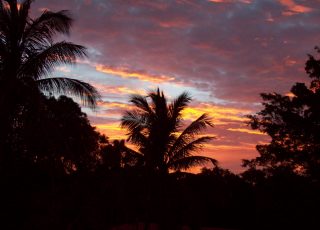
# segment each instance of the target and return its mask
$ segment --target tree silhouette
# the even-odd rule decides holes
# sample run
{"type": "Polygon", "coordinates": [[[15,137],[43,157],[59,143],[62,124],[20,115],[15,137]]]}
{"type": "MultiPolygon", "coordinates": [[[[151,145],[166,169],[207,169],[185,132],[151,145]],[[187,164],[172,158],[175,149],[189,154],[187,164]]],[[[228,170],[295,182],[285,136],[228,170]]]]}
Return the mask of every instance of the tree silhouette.
{"type": "Polygon", "coordinates": [[[95,107],[99,94],[94,87],[89,84],[79,80],[75,79],[55,77],[48,77],[56,65],[64,64],[71,64],[75,63],[77,57],[83,57],[86,55],[84,47],[66,41],[54,42],[54,36],[57,34],[68,34],[73,21],[66,11],[53,12],[49,11],[45,11],[37,18],[33,19],[29,17],[29,12],[32,0],[25,0],[19,5],[16,0],[0,0],[0,105],[1,109],[0,116],[0,154],[11,152],[8,146],[8,133],[18,125],[22,126],[23,122],[21,116],[40,107],[42,92],[49,94],[66,94],[75,96],[81,99],[84,104],[95,107]]]}
{"type": "Polygon", "coordinates": [[[41,16],[33,20],[29,16],[30,5],[34,1],[30,0],[23,1],[19,7],[16,0],[0,0],[0,59],[1,81],[3,88],[8,87],[12,90],[21,87],[27,87],[33,90],[38,89],[49,93],[68,94],[80,97],[84,103],[94,107],[99,96],[95,88],[88,84],[77,79],[63,78],[47,78],[48,74],[52,71],[54,67],[60,64],[71,64],[75,63],[77,57],[83,57],[86,55],[84,47],[66,41],[54,42],[53,37],[57,34],[68,34],[73,21],[69,16],[67,11],[52,12],[48,11],[44,11],[41,16]]]}
{"type": "Polygon", "coordinates": [[[217,162],[212,158],[200,156],[192,156],[192,152],[199,149],[203,144],[212,139],[210,136],[204,136],[197,138],[197,135],[208,126],[214,126],[207,114],[204,114],[194,121],[179,134],[182,123],[182,111],[192,99],[187,93],[183,93],[175,99],[171,104],[167,105],[167,100],[163,93],[158,88],[157,91],[149,93],[147,97],[137,95],[133,95],[130,101],[136,108],[135,110],[126,112],[121,121],[121,127],[128,129],[128,140],[137,146],[144,159],[144,164],[148,170],[156,171],[162,173],[168,173],[170,169],[174,170],[187,169],[193,166],[209,161],[215,164],[217,162]],[[148,98],[151,100],[149,105],[148,98]]]}
{"type": "Polygon", "coordinates": [[[125,145],[125,140],[114,140],[113,142],[106,145],[100,150],[100,153],[102,157],[103,162],[102,163],[104,168],[109,170],[116,169],[132,167],[137,167],[141,165],[142,159],[142,155],[133,150],[129,148],[125,145]]]}
{"type": "Polygon", "coordinates": [[[292,96],[285,96],[276,93],[262,94],[264,109],[259,112],[255,115],[249,116],[250,120],[249,123],[253,129],[258,129],[263,132],[268,134],[272,139],[270,143],[262,145],[257,145],[260,156],[255,159],[244,161],[244,165],[253,168],[260,166],[266,169],[274,170],[280,167],[284,170],[304,175],[313,176],[319,179],[320,173],[320,114],[320,61],[310,55],[305,68],[307,73],[312,80],[309,88],[303,83],[296,83],[291,90],[292,96]]]}
{"type": "Polygon", "coordinates": [[[41,167],[45,171],[62,175],[93,170],[98,162],[97,156],[99,152],[100,134],[90,124],[86,114],[82,112],[80,106],[71,99],[65,96],[60,96],[57,100],[53,97],[49,98],[43,96],[42,107],[38,109],[36,114],[27,113],[28,116],[23,118],[25,121],[22,126],[16,125],[12,132],[8,133],[8,143],[11,147],[10,155],[15,165],[10,165],[10,170],[15,170],[22,171],[18,168],[22,168],[26,165],[37,167],[41,167]]]}

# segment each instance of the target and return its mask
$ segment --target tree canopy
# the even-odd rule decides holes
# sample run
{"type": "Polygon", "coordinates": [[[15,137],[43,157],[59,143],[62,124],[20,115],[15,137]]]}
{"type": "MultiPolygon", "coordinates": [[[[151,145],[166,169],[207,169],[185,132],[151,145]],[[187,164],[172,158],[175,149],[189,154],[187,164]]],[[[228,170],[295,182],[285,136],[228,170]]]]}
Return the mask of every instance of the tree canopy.
{"type": "Polygon", "coordinates": [[[266,169],[275,169],[280,167],[285,168],[290,171],[299,174],[317,177],[319,180],[320,172],[320,80],[320,60],[309,54],[309,58],[304,69],[311,79],[311,82],[309,86],[303,83],[296,83],[291,89],[291,95],[287,96],[276,93],[265,93],[261,94],[263,101],[264,109],[254,115],[249,116],[250,120],[249,124],[253,129],[257,129],[268,134],[271,138],[270,144],[256,145],[260,155],[255,160],[244,161],[244,166],[258,167],[262,167],[266,169]]]}

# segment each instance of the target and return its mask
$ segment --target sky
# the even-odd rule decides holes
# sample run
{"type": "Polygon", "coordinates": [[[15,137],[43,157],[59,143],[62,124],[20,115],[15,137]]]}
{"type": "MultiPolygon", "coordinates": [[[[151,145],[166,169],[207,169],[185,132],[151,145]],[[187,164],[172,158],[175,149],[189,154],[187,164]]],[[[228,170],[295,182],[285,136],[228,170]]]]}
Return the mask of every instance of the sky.
{"type": "Polygon", "coordinates": [[[274,92],[288,94],[292,85],[296,82],[309,82],[304,70],[304,65],[309,53],[315,55],[314,47],[320,44],[320,0],[151,0],[36,0],[32,7],[32,15],[37,16],[44,10],[58,11],[69,10],[75,20],[70,36],[63,39],[86,46],[88,50],[88,59],[78,60],[77,66],[58,66],[52,75],[56,76],[76,78],[90,83],[96,87],[103,96],[96,111],[84,108],[92,124],[111,139],[126,139],[126,131],[121,129],[119,125],[124,111],[133,108],[128,102],[131,94],[145,95],[149,91],[159,87],[170,100],[185,91],[189,92],[194,100],[184,112],[185,124],[189,123],[204,113],[208,113],[213,119],[214,127],[207,130],[208,134],[217,137],[205,146],[199,154],[215,158],[220,162],[220,166],[241,173],[241,160],[255,158],[258,154],[254,146],[269,142],[269,136],[250,129],[246,123],[246,115],[255,113],[262,109],[260,92],[274,92]]]}

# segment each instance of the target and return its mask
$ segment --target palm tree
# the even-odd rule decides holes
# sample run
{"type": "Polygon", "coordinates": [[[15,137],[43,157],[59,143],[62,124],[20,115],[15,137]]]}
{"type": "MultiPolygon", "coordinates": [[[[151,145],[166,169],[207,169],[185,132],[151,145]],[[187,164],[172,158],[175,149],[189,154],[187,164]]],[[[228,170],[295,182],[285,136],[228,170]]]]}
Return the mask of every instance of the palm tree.
{"type": "Polygon", "coordinates": [[[86,51],[85,47],[65,41],[54,42],[54,36],[60,34],[68,35],[73,21],[67,11],[52,12],[50,11],[44,11],[38,18],[32,19],[29,14],[31,4],[34,0],[25,0],[20,4],[15,0],[0,0],[0,154],[9,152],[7,143],[10,138],[8,133],[13,130],[19,121],[21,114],[26,114],[32,110],[34,111],[41,106],[41,101],[43,98],[43,93],[60,95],[64,94],[78,97],[84,104],[94,108],[100,96],[96,89],[91,85],[80,80],[60,77],[48,77],[57,65],[64,64],[74,64],[77,58],[86,57],[86,51]]]}
{"type": "Polygon", "coordinates": [[[168,173],[169,169],[176,170],[187,169],[193,166],[201,164],[210,161],[214,164],[218,163],[214,159],[202,156],[192,156],[192,152],[201,148],[204,143],[211,140],[214,137],[206,136],[196,137],[208,126],[214,127],[211,121],[207,114],[204,114],[194,121],[181,132],[182,122],[182,110],[187,106],[191,99],[188,93],[183,93],[175,99],[171,104],[167,105],[167,100],[163,93],[158,88],[157,91],[151,92],[145,97],[138,95],[133,95],[130,100],[136,108],[135,110],[126,112],[121,121],[121,127],[128,129],[128,140],[137,146],[144,159],[145,165],[149,170],[156,171],[163,173],[168,173]],[[151,103],[147,102],[150,97],[151,103]]]}
{"type": "Polygon", "coordinates": [[[68,34],[73,21],[69,16],[67,11],[52,12],[48,11],[44,11],[41,16],[35,19],[31,19],[29,15],[30,6],[33,0],[25,0],[19,5],[16,0],[0,0],[0,72],[1,90],[8,89],[12,94],[12,90],[26,87],[39,90],[50,93],[69,94],[79,97],[87,105],[94,107],[99,96],[99,94],[94,87],[89,84],[76,79],[64,78],[48,78],[48,74],[51,73],[54,67],[60,64],[71,64],[75,63],[77,57],[82,57],[86,56],[85,47],[64,41],[54,42],[53,37],[57,34],[68,34]]]}

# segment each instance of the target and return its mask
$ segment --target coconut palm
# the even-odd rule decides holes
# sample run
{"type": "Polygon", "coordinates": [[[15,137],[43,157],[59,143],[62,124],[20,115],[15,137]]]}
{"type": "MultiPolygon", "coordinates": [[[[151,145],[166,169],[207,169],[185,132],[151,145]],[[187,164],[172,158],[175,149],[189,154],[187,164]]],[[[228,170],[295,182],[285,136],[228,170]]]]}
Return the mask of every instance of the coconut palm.
{"type": "Polygon", "coordinates": [[[19,5],[16,0],[0,0],[0,76],[2,95],[2,103],[7,95],[13,96],[23,88],[29,88],[33,90],[40,90],[48,93],[69,94],[79,97],[87,105],[94,107],[99,96],[99,94],[94,87],[87,83],[76,79],[64,78],[49,78],[47,74],[51,73],[54,67],[61,64],[71,64],[75,63],[77,57],[83,57],[86,55],[84,47],[66,41],[54,42],[53,37],[57,34],[68,34],[73,21],[66,11],[53,12],[49,11],[44,11],[41,16],[35,19],[30,18],[29,14],[30,6],[33,0],[25,0],[19,5]]]}
{"type": "Polygon", "coordinates": [[[15,0],[0,0],[0,164],[7,165],[8,158],[12,149],[12,135],[16,136],[15,131],[16,127],[24,127],[24,121],[28,120],[28,116],[36,116],[38,110],[43,104],[43,94],[52,95],[52,94],[77,96],[84,104],[94,109],[100,96],[96,89],[89,84],[79,80],[61,77],[51,77],[49,75],[57,65],[66,64],[75,64],[77,57],[81,58],[86,56],[86,51],[85,47],[65,41],[54,42],[55,35],[68,35],[73,21],[69,15],[68,11],[61,11],[57,12],[45,11],[37,18],[31,18],[29,12],[33,0],[25,0],[20,3],[15,0]]]}
{"type": "Polygon", "coordinates": [[[206,136],[197,137],[207,126],[214,126],[207,114],[204,114],[194,121],[182,131],[179,130],[182,128],[182,110],[187,106],[191,99],[188,93],[183,93],[179,96],[171,103],[167,105],[167,100],[163,93],[158,88],[157,91],[150,92],[147,97],[136,95],[132,95],[130,102],[137,108],[126,112],[121,121],[121,127],[128,129],[128,140],[134,144],[139,148],[139,152],[143,157],[147,169],[164,173],[168,173],[169,169],[176,170],[187,169],[193,166],[201,164],[210,161],[216,165],[216,160],[211,158],[202,156],[195,156],[191,153],[200,149],[204,143],[209,141],[214,137],[206,136]]]}

